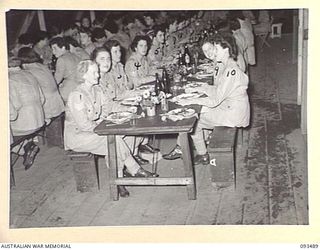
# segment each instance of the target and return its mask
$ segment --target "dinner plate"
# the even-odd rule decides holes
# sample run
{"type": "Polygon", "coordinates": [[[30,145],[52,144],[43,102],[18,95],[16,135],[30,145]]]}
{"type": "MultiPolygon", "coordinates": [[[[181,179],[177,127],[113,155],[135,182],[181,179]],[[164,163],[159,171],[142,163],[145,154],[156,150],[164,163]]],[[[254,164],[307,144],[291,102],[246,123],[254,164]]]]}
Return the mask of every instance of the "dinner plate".
{"type": "Polygon", "coordinates": [[[191,82],[189,83],[184,87],[190,88],[199,87],[200,87],[208,84],[204,83],[205,82],[191,82]]]}
{"type": "Polygon", "coordinates": [[[197,72],[195,76],[198,77],[210,77],[214,75],[214,72],[208,73],[203,73],[205,72],[201,73],[203,72],[198,72],[198,74],[197,72]]]}
{"type": "Polygon", "coordinates": [[[139,90],[151,90],[155,87],[151,85],[142,85],[144,86],[140,86],[135,89],[139,90]]]}
{"type": "Polygon", "coordinates": [[[175,98],[180,100],[185,99],[197,98],[198,97],[202,95],[199,93],[184,93],[182,94],[181,94],[175,97],[175,98]]]}
{"type": "Polygon", "coordinates": [[[173,110],[172,110],[167,113],[169,116],[172,115],[178,116],[189,117],[193,116],[195,114],[195,110],[190,108],[178,108],[173,110]]]}
{"type": "Polygon", "coordinates": [[[205,70],[209,68],[213,67],[213,64],[209,63],[203,63],[205,64],[201,64],[196,67],[200,70],[205,70]]]}
{"type": "Polygon", "coordinates": [[[130,112],[126,111],[122,111],[120,112],[116,112],[109,114],[106,118],[106,120],[111,121],[111,122],[119,124],[129,121],[134,114],[130,112]]]}
{"type": "Polygon", "coordinates": [[[123,99],[121,102],[122,106],[123,105],[133,106],[138,105],[136,98],[137,97],[131,97],[129,98],[123,99]]]}

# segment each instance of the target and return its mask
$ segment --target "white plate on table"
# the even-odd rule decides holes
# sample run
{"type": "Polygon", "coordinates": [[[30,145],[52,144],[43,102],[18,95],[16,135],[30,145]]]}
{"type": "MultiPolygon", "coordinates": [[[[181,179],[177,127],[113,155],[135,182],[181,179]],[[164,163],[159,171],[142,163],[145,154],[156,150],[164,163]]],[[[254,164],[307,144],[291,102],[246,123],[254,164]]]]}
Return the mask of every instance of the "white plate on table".
{"type": "Polygon", "coordinates": [[[121,112],[116,112],[109,114],[106,118],[107,121],[110,121],[114,123],[119,124],[129,121],[134,114],[130,112],[126,111],[119,111],[121,112]]]}
{"type": "Polygon", "coordinates": [[[136,90],[142,91],[147,90],[151,90],[155,87],[152,85],[144,85],[137,87],[136,90]]]}
{"type": "Polygon", "coordinates": [[[177,100],[190,99],[197,98],[201,96],[203,94],[199,93],[184,93],[182,94],[181,94],[175,97],[177,100]]]}
{"type": "Polygon", "coordinates": [[[138,103],[136,99],[136,97],[132,97],[124,99],[120,102],[122,105],[132,106],[134,106],[138,105],[138,103]]]}
{"type": "Polygon", "coordinates": [[[212,68],[213,68],[213,64],[211,63],[203,63],[205,64],[201,64],[196,67],[200,70],[206,70],[212,68]]]}
{"type": "Polygon", "coordinates": [[[199,72],[195,74],[195,77],[201,77],[199,78],[206,77],[210,77],[214,75],[214,72],[209,73],[203,72],[199,72]]]}
{"type": "Polygon", "coordinates": [[[193,116],[195,114],[195,110],[190,108],[178,108],[173,110],[172,110],[167,113],[167,115],[182,116],[186,118],[189,117],[193,116]]]}
{"type": "Polygon", "coordinates": [[[191,88],[200,87],[208,84],[203,82],[198,82],[194,81],[189,83],[184,87],[189,88],[191,88]]]}

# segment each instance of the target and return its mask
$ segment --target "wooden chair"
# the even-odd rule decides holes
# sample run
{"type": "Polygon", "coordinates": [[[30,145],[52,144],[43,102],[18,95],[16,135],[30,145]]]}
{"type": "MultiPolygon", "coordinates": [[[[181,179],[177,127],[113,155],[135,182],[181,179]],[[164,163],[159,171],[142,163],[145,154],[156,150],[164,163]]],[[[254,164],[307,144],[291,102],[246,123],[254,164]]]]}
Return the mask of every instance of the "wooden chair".
{"type": "Polygon", "coordinates": [[[260,39],[261,43],[261,49],[262,51],[265,44],[267,46],[270,47],[272,46],[267,42],[267,40],[271,31],[271,27],[273,22],[273,18],[271,15],[270,21],[268,25],[267,30],[263,32],[255,32],[256,37],[258,37],[260,39]]]}

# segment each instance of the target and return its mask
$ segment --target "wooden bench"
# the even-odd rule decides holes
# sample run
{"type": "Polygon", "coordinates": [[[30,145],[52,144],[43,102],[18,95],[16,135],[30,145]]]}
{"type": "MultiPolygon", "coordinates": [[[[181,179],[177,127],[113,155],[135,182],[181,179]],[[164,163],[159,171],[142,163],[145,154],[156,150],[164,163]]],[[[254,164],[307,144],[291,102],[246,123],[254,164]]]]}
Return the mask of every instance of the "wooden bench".
{"type": "Polygon", "coordinates": [[[215,127],[212,134],[209,137],[208,145],[207,149],[210,156],[210,164],[212,177],[212,182],[218,187],[224,187],[235,186],[235,144],[237,136],[237,127],[215,127]]]}
{"type": "Polygon", "coordinates": [[[87,192],[92,190],[96,185],[95,178],[97,181],[97,186],[99,191],[100,189],[100,179],[98,159],[99,156],[86,152],[76,152],[71,150],[67,150],[66,154],[72,162],[73,170],[77,187],[77,191],[82,192],[87,192]]]}

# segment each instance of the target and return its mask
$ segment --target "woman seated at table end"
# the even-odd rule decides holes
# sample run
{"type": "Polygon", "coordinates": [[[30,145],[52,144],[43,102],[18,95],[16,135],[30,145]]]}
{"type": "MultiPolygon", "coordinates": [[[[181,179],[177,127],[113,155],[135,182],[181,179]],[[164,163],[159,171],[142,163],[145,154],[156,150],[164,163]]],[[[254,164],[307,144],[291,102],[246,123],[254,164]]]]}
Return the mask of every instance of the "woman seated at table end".
{"type": "MultiPolygon", "coordinates": [[[[235,39],[231,34],[225,33],[218,33],[212,38],[212,42],[205,42],[202,47],[204,53],[206,57],[216,62],[215,69],[215,84],[186,89],[186,93],[195,92],[205,93],[208,97],[190,100],[184,99],[177,104],[184,105],[197,104],[202,106],[200,117],[196,125],[194,132],[191,136],[198,154],[194,159],[194,164],[209,164],[210,161],[203,134],[203,129],[214,129],[215,126],[240,127],[245,127],[249,125],[250,113],[250,107],[247,93],[248,83],[248,76],[238,68],[236,61],[237,49],[235,39]]],[[[173,160],[181,157],[182,153],[179,144],[179,138],[178,138],[176,147],[169,153],[163,156],[164,159],[173,160]]]]}
{"type": "MultiPolygon", "coordinates": [[[[90,60],[86,60],[79,63],[77,71],[79,82],[79,86],[70,93],[66,107],[65,132],[64,130],[65,148],[66,150],[70,149],[79,152],[88,152],[99,155],[104,155],[106,159],[106,164],[108,164],[107,136],[100,136],[94,133],[94,128],[102,121],[102,117],[107,114],[103,107],[109,106],[100,86],[98,85],[99,71],[97,64],[90,60]]],[[[135,177],[157,177],[157,175],[149,172],[141,167],[140,166],[133,157],[130,150],[133,146],[134,142],[134,138],[129,136],[116,136],[117,146],[118,174],[119,178],[123,176],[123,172],[125,171],[127,175],[135,177]]],[[[118,186],[119,193],[121,197],[128,197],[130,192],[123,186],[118,186]]]]}

